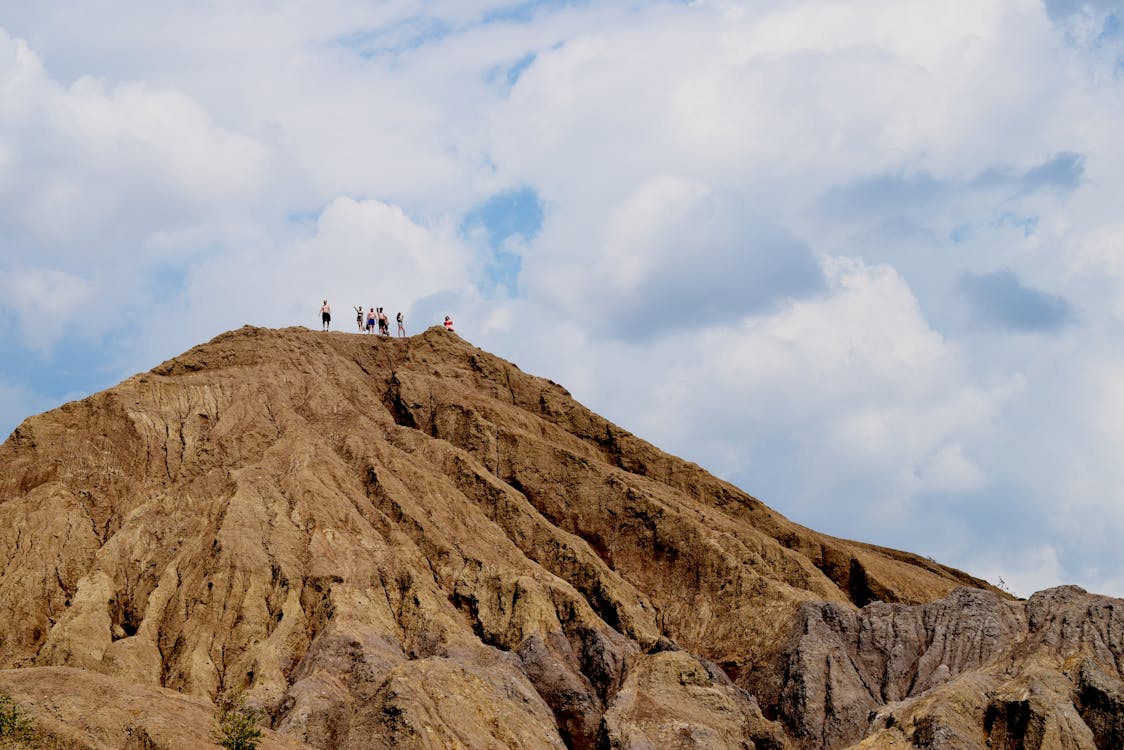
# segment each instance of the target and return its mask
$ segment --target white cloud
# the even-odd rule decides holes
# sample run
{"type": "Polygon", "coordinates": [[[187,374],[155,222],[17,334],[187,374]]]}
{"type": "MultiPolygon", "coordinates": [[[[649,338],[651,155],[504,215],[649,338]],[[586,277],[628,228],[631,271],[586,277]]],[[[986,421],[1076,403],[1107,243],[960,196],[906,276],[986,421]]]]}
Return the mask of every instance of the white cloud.
{"type": "Polygon", "coordinates": [[[962,486],[978,486],[984,479],[954,443],[987,430],[1007,392],[1004,387],[983,388],[973,382],[959,347],[940,336],[927,325],[908,286],[889,266],[868,267],[856,260],[831,260],[825,265],[830,291],[825,298],[799,302],[771,317],[749,319],[738,325],[706,333],[692,365],[674,367],[675,375],[694,384],[668,414],[671,395],[663,392],[665,441],[676,442],[671,426],[689,421],[699,425],[695,439],[728,442],[728,455],[741,446],[741,464],[725,469],[746,479],[769,467],[754,460],[754,444],[772,453],[778,431],[784,432],[783,449],[798,457],[786,471],[787,497],[774,499],[796,507],[811,508],[832,494],[832,485],[849,477],[875,488],[870,497],[853,499],[860,503],[904,502],[920,492],[949,488],[951,469],[958,469],[962,486]]]}
{"type": "Polygon", "coordinates": [[[920,481],[922,489],[933,492],[957,492],[978,489],[986,483],[986,477],[980,467],[964,455],[964,447],[956,443],[951,443],[940,446],[920,467],[920,481]]]}
{"type": "Polygon", "coordinates": [[[760,218],[734,194],[717,192],[703,183],[669,175],[660,175],[642,183],[617,206],[608,206],[603,234],[581,249],[547,236],[543,251],[528,250],[523,272],[529,295],[549,300],[570,314],[591,315],[602,322],[601,330],[625,338],[645,338],[729,320],[749,311],[764,312],[787,300],[819,292],[823,285],[822,272],[808,247],[784,230],[760,218]]]}
{"type": "Polygon", "coordinates": [[[26,232],[37,246],[45,247],[73,262],[78,254],[67,246],[107,236],[134,241],[157,224],[198,217],[200,211],[222,213],[261,187],[269,173],[266,149],[250,138],[218,127],[200,104],[176,89],[153,87],[141,81],[113,84],[85,75],[66,87],[49,76],[39,58],[25,42],[0,31],[0,147],[5,156],[0,189],[0,221],[11,231],[26,232]]]}
{"type": "Polygon", "coordinates": [[[189,97],[178,91],[155,89],[143,83],[130,83],[110,88],[103,80],[85,77],[73,83],[57,103],[57,116],[66,122],[79,152],[98,159],[117,181],[133,172],[162,185],[169,184],[178,187],[182,195],[196,202],[224,204],[258,188],[266,176],[266,154],[263,147],[250,138],[217,127],[205,109],[189,97]]]}
{"type": "Polygon", "coordinates": [[[26,348],[43,356],[49,354],[56,344],[72,327],[79,326],[86,331],[98,327],[96,321],[91,321],[87,312],[96,293],[94,283],[88,279],[68,272],[50,269],[12,269],[0,276],[0,298],[16,320],[26,348]]]}
{"type": "Polygon", "coordinates": [[[732,50],[741,52],[746,60],[756,57],[774,57],[799,53],[832,54],[859,48],[881,51],[896,58],[908,59],[927,69],[937,68],[955,59],[953,52],[963,53],[964,39],[993,37],[1004,10],[1004,4],[995,0],[976,2],[957,0],[937,4],[916,0],[897,2],[890,0],[859,0],[844,4],[829,2],[807,2],[779,8],[754,23],[735,29],[724,39],[732,50]]]}

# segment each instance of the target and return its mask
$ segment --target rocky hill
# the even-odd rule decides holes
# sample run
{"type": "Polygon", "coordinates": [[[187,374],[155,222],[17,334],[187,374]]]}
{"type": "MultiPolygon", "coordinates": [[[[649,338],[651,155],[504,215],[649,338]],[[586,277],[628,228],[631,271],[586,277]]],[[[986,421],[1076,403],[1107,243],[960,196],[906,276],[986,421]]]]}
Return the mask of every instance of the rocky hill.
{"type": "Polygon", "coordinates": [[[825,536],[792,523],[745,493],[631,435],[576,403],[564,389],[436,329],[407,339],[247,327],[222,336],[100,394],[26,420],[0,448],[0,686],[48,735],[69,748],[208,748],[215,698],[239,688],[267,713],[269,748],[473,748],[1118,748],[1124,746],[1124,602],[1062,587],[1017,602],[979,580],[915,555],[825,536]]]}

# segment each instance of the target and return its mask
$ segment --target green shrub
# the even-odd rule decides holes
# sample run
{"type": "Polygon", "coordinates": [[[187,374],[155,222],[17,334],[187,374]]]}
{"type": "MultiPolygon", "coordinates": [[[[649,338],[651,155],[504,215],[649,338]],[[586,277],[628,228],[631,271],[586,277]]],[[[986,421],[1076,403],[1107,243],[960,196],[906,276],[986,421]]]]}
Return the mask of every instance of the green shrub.
{"type": "Polygon", "coordinates": [[[244,702],[244,696],[239,692],[220,697],[218,704],[220,711],[215,732],[215,741],[227,750],[256,750],[262,736],[260,725],[263,715],[259,709],[246,706],[244,702]]]}
{"type": "Polygon", "coordinates": [[[22,711],[8,695],[0,694],[0,748],[38,748],[40,743],[38,734],[33,723],[22,711]]]}

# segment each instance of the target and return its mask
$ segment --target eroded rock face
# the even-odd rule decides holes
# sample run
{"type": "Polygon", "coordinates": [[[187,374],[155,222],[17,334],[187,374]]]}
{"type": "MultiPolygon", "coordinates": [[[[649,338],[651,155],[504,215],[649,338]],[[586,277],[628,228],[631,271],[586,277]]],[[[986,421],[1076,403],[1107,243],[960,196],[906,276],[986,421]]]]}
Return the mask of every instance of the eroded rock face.
{"type": "Polygon", "coordinates": [[[858,610],[831,603],[804,603],[799,610],[783,668],[784,686],[777,700],[783,717],[805,747],[843,747],[861,736],[869,714],[882,705],[907,698],[947,681],[950,677],[985,666],[1027,629],[1022,605],[993,592],[962,588],[940,601],[918,606],[876,603],[858,610]]]}
{"type": "Polygon", "coordinates": [[[599,747],[609,750],[635,750],[715,748],[737,748],[747,750],[784,750],[790,747],[781,727],[765,719],[756,701],[748,692],[735,686],[717,666],[679,650],[667,650],[632,657],[629,661],[626,680],[602,720],[599,747]]]}
{"type": "MultiPolygon", "coordinates": [[[[25,421],[0,448],[0,665],[18,676],[36,668],[64,668],[143,689],[172,691],[205,705],[221,692],[243,688],[287,741],[319,748],[787,747],[825,746],[862,738],[873,712],[936,693],[990,665],[1016,645],[1080,653],[1098,663],[1119,652],[1114,609],[1105,603],[1073,620],[1082,595],[1062,591],[1023,606],[986,591],[952,591],[984,582],[913,555],[827,537],[797,526],[737,489],[642,441],[578,405],[564,390],[437,329],[402,341],[338,333],[246,328],[217,338],[108,391],[25,421]]],[[[1102,743],[1119,739],[1117,672],[1090,669],[1072,705],[1080,722],[1102,743]]],[[[1018,706],[994,715],[991,726],[1017,726],[1018,706]]],[[[46,702],[39,705],[45,721],[69,721],[46,702]]],[[[1049,725],[1067,732],[1068,712],[1049,725]]]]}
{"type": "Polygon", "coordinates": [[[785,688],[777,701],[781,718],[801,746],[808,748],[846,748],[868,735],[859,747],[973,748],[986,747],[1026,750],[1120,748],[1124,723],[1124,685],[1120,669],[1124,632],[1120,600],[1091,595],[1076,587],[1062,587],[1038,593],[1027,602],[1015,602],[991,592],[959,588],[943,600],[916,606],[874,604],[856,611],[832,604],[803,604],[785,652],[785,688]]]}

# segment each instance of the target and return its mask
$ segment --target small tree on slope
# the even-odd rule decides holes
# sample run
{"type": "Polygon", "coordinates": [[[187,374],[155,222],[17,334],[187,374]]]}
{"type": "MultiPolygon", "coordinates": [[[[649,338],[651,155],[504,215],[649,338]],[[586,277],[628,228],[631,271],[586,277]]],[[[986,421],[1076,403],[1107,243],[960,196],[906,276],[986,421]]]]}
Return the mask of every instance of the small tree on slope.
{"type": "Polygon", "coordinates": [[[245,706],[244,697],[239,691],[219,699],[219,712],[215,734],[215,741],[227,750],[256,750],[263,733],[259,725],[263,715],[259,709],[245,706]]]}

